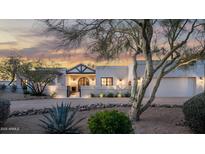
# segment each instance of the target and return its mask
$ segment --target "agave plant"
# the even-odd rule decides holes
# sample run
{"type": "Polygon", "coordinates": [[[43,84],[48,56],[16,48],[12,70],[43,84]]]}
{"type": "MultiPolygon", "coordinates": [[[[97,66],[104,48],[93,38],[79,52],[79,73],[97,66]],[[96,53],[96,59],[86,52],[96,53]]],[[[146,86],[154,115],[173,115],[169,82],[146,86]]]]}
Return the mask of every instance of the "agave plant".
{"type": "Polygon", "coordinates": [[[45,129],[47,133],[58,134],[69,134],[80,133],[79,129],[76,125],[85,118],[80,119],[76,121],[74,120],[75,114],[76,116],[77,109],[75,109],[71,108],[71,104],[63,104],[63,101],[60,106],[58,104],[56,107],[52,107],[49,111],[48,115],[44,115],[45,120],[41,119],[39,120],[44,124],[40,125],[40,126],[45,129]]]}

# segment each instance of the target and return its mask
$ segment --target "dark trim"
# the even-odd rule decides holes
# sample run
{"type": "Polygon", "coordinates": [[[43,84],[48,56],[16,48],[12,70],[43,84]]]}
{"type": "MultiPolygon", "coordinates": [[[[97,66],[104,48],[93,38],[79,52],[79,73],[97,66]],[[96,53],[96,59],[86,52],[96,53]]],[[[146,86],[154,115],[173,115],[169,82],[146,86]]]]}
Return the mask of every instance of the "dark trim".
{"type": "Polygon", "coordinates": [[[93,75],[97,73],[89,72],[82,72],[84,73],[78,72],[68,72],[65,74],[93,74],[93,75]]]}
{"type": "Polygon", "coordinates": [[[82,71],[84,72],[87,68],[86,66],[82,71]]]}
{"type": "Polygon", "coordinates": [[[95,70],[83,64],[79,64],[74,67],[66,71],[66,74],[95,74],[95,70]],[[71,72],[72,70],[76,69],[80,72],[71,72]],[[84,71],[88,69],[91,70],[92,71],[94,72],[86,72],[84,71]],[[85,68],[84,69],[82,68],[84,65],[85,68]],[[78,68],[79,66],[80,68],[81,69],[78,68]]]}

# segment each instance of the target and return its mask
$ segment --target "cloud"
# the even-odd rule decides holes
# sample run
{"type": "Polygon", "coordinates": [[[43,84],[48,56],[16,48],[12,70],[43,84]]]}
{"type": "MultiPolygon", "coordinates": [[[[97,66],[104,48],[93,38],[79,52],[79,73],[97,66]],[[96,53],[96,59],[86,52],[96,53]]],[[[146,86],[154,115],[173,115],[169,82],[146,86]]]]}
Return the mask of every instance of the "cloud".
{"type": "Polygon", "coordinates": [[[0,42],[0,45],[17,45],[17,42],[15,41],[11,41],[7,42],[0,42]]]}
{"type": "Polygon", "coordinates": [[[59,48],[59,41],[55,34],[51,34],[45,33],[45,32],[43,28],[40,24],[40,23],[33,20],[0,20],[0,31],[8,38],[4,37],[3,36],[1,41],[0,42],[0,57],[5,57],[10,56],[16,54],[23,56],[21,57],[34,58],[39,58],[64,59],[64,60],[69,62],[73,61],[76,62],[80,62],[86,60],[90,60],[95,61],[96,57],[98,57],[94,54],[91,54],[86,48],[80,47],[76,49],[59,48]]]}

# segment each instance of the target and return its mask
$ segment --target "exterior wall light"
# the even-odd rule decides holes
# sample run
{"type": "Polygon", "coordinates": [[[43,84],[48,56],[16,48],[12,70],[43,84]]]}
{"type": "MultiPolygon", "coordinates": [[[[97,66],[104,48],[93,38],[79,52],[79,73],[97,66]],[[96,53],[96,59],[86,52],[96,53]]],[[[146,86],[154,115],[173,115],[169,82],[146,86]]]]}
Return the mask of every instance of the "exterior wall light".
{"type": "Polygon", "coordinates": [[[119,81],[121,82],[122,80],[120,77],[119,81]]]}
{"type": "Polygon", "coordinates": [[[122,97],[122,95],[123,94],[119,93],[118,92],[117,97],[122,97]]]}
{"type": "Polygon", "coordinates": [[[131,81],[128,81],[128,86],[131,86],[131,81]]]}
{"type": "Polygon", "coordinates": [[[99,95],[100,98],[103,98],[104,96],[103,92],[102,94],[101,92],[99,95]]]}
{"type": "Polygon", "coordinates": [[[203,80],[203,78],[201,77],[198,78],[201,80],[203,80]]]}

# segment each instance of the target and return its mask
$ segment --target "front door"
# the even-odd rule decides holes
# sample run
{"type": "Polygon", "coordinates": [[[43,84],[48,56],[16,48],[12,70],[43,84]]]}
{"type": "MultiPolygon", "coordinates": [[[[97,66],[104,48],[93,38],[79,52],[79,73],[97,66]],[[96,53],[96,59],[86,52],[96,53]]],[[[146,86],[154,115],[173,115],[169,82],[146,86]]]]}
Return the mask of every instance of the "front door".
{"type": "Polygon", "coordinates": [[[79,79],[78,84],[78,90],[80,91],[81,86],[89,86],[89,79],[85,77],[83,77],[79,79]]]}

